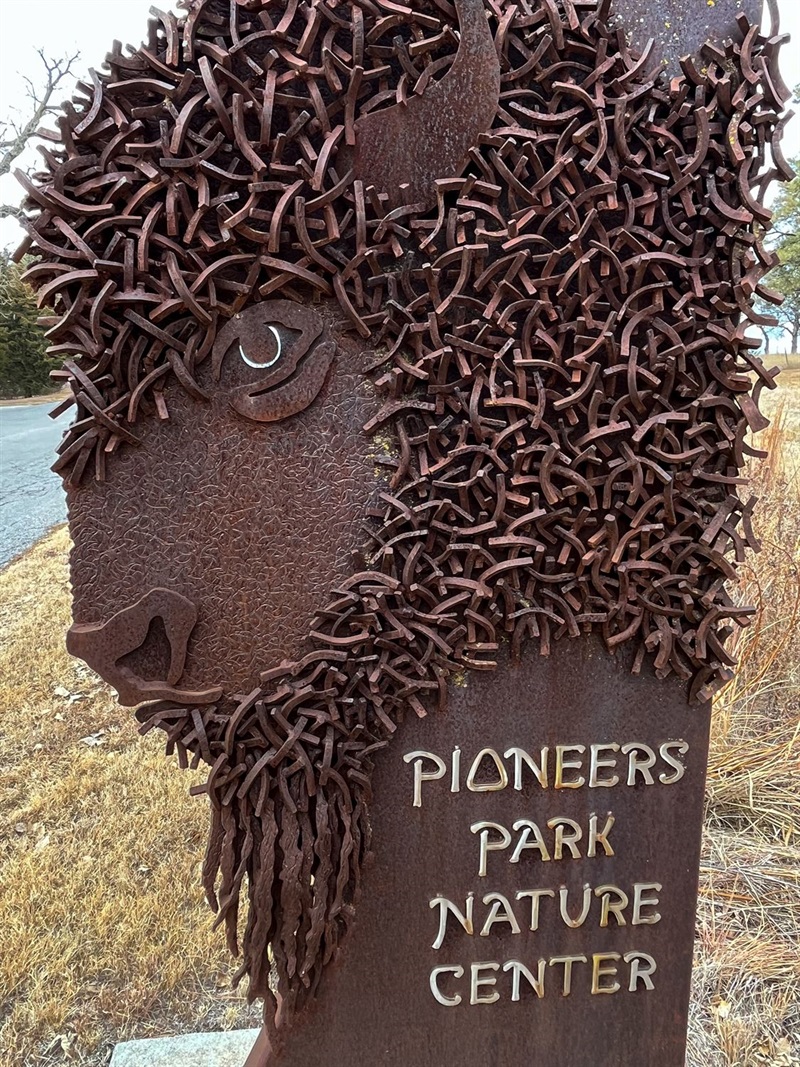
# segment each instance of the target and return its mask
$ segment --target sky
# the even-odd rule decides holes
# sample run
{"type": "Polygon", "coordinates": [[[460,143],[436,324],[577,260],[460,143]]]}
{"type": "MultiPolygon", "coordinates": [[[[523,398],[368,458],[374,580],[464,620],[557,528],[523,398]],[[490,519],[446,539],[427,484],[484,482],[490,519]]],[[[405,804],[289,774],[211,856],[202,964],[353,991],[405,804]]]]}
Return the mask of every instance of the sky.
{"type": "MultiPolygon", "coordinates": [[[[28,76],[37,86],[43,82],[43,69],[36,50],[40,48],[49,56],[56,57],[80,52],[81,58],[76,70],[84,77],[90,67],[100,67],[114,40],[139,45],[145,36],[151,6],[165,10],[177,10],[177,0],[0,0],[0,119],[5,119],[13,109],[26,107],[24,78],[28,76]]],[[[23,232],[13,219],[0,220],[0,247],[15,247],[23,232]]],[[[21,198],[18,183],[11,175],[0,178],[0,203],[18,203],[21,198]]],[[[71,86],[56,98],[58,103],[69,98],[72,92],[71,86]]],[[[35,162],[36,155],[25,155],[21,163],[35,162]]]]}
{"type": "MultiPolygon", "coordinates": [[[[90,67],[99,67],[114,39],[139,45],[143,37],[153,0],[0,0],[0,118],[4,118],[15,108],[25,108],[25,76],[40,84],[42,67],[35,49],[40,48],[53,57],[80,52],[79,72],[84,75],[90,67]]],[[[781,30],[792,34],[794,43],[783,49],[782,63],[784,79],[791,88],[800,84],[800,0],[778,0],[781,11],[781,30]]],[[[800,115],[789,124],[786,132],[784,150],[789,159],[800,155],[800,115]]],[[[14,247],[20,241],[21,231],[14,219],[0,220],[0,247],[14,247]]],[[[20,198],[19,186],[13,177],[0,178],[0,203],[18,203],[20,198]]],[[[165,10],[176,10],[178,0],[156,0],[156,5],[165,10]]],[[[21,160],[22,165],[36,159],[32,153],[21,160]]],[[[71,94],[66,88],[58,103],[71,94]]]]}

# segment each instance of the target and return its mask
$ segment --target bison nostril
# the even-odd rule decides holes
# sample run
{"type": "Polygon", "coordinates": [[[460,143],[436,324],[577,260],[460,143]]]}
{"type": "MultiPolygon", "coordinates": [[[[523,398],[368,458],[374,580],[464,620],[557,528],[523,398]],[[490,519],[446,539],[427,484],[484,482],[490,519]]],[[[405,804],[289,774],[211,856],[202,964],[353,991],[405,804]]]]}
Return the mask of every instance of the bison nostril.
{"type": "Polygon", "coordinates": [[[118,667],[145,681],[151,681],[167,679],[173,685],[178,679],[170,677],[171,655],[171,648],[163,619],[158,615],[150,623],[146,637],[140,646],[118,660],[118,667]]]}
{"type": "Polygon", "coordinates": [[[149,699],[174,700],[181,703],[209,704],[221,695],[221,688],[198,691],[179,690],[175,688],[184,670],[189,638],[197,620],[197,610],[189,599],[169,590],[156,587],[132,605],[120,611],[103,624],[75,624],[68,633],[67,644],[70,653],[82,659],[118,691],[120,703],[131,706],[149,699]]]}

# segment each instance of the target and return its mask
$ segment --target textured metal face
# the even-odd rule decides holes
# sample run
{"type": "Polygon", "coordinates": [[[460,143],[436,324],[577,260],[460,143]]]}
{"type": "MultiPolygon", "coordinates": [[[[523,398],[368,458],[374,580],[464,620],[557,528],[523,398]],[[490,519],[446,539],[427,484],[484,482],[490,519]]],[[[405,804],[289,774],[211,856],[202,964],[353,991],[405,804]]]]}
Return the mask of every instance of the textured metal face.
{"type": "Polygon", "coordinates": [[[70,530],[75,544],[71,559],[75,625],[69,634],[69,646],[119,689],[124,704],[136,704],[145,699],[172,699],[208,703],[219,697],[250,692],[259,683],[260,673],[299,655],[313,619],[336,583],[353,573],[355,551],[364,548],[368,507],[375,502],[380,483],[374,456],[376,445],[362,430],[377,408],[359,344],[330,328],[321,312],[271,301],[245,313],[220,338],[213,364],[202,369],[197,381],[209,399],[200,401],[177,387],[166,394],[173,418],[150,424],[145,445],[117,457],[104,484],[90,481],[69,491],[70,530]],[[165,595],[136,608],[142,596],[158,589],[182,598],[195,608],[196,625],[180,627],[170,647],[165,630],[187,610],[165,595]],[[171,655],[186,658],[183,671],[168,679],[171,655]],[[255,363],[273,363],[268,368],[247,366],[242,351],[255,363]]]}

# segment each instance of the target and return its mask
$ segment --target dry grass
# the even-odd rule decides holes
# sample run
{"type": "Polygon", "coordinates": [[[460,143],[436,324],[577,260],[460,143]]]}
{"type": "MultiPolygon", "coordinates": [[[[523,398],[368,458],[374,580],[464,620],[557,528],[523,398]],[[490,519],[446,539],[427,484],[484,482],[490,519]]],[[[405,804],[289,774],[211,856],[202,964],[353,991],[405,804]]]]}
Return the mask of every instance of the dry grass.
{"type": "Polygon", "coordinates": [[[138,738],[129,713],[117,709],[107,689],[63,650],[63,633],[68,624],[67,533],[61,529],[0,574],[0,868],[0,1064],[34,1067],[66,1062],[104,1064],[114,1042],[128,1037],[256,1024],[257,1018],[230,989],[232,967],[220,936],[211,932],[209,913],[196,888],[207,826],[203,804],[188,797],[188,776],[166,760],[158,741],[138,738]]]}
{"type": "MultiPolygon", "coordinates": [[[[739,597],[759,608],[751,626],[738,637],[740,668],[735,680],[721,693],[715,705],[708,785],[705,846],[702,864],[689,1061],[690,1067],[792,1067],[800,1062],[800,358],[794,356],[780,377],[781,390],[764,398],[763,407],[774,422],[756,441],[759,448],[769,449],[770,460],[753,466],[754,490],[760,501],[755,525],[763,550],[743,567],[739,597]]],[[[774,357],[774,364],[784,367],[785,357],[774,357]]]]}
{"type": "MultiPolygon", "coordinates": [[[[232,966],[196,887],[206,831],[203,805],[188,798],[188,776],[164,759],[157,739],[139,739],[128,712],[117,710],[106,688],[64,652],[62,635],[68,623],[67,534],[61,529],[0,574],[0,1041],[0,1063],[15,1067],[47,1067],[55,1063],[105,1064],[113,1042],[128,1037],[246,1025],[257,1018],[228,987],[232,966]]],[[[800,628],[798,624],[800,507],[800,359],[782,377],[784,406],[769,398],[776,421],[770,432],[772,459],[757,470],[758,528],[765,550],[745,567],[741,596],[760,607],[752,626],[740,639],[741,672],[716,703],[689,1055],[689,1067],[792,1067],[800,1062],[800,628]]]]}

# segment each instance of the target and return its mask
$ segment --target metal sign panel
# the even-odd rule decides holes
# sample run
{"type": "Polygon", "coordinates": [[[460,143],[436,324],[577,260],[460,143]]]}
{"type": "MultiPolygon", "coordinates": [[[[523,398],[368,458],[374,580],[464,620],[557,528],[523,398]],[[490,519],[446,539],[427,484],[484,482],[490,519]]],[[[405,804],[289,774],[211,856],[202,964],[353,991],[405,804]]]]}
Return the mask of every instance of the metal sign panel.
{"type": "Polygon", "coordinates": [[[473,674],[452,692],[448,714],[407,722],[376,770],[373,808],[374,858],[365,870],[362,899],[348,942],[316,1002],[270,1053],[263,1038],[251,1062],[286,1067],[458,1064],[462,1067],[521,1064],[531,1067],[613,1067],[644,1062],[650,1067],[683,1067],[690,980],[710,707],[689,707],[683,685],[657,680],[651,670],[634,679],[623,657],[610,658],[599,641],[589,638],[557,646],[549,660],[531,654],[519,669],[504,664],[498,674],[473,674]]]}

